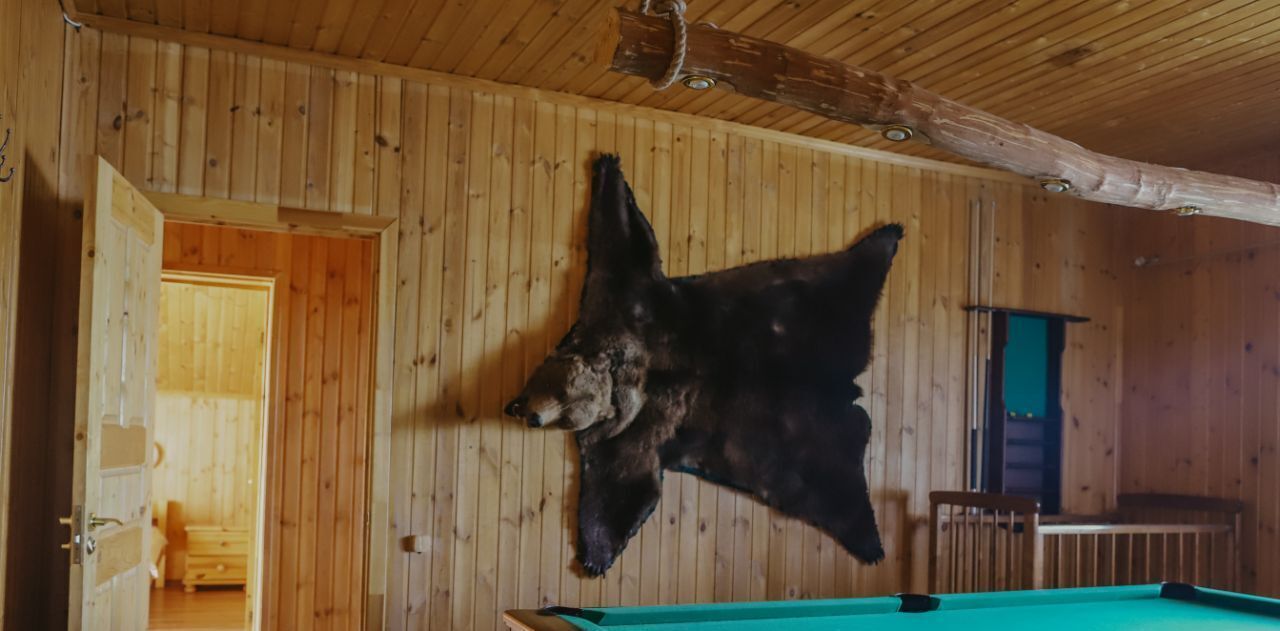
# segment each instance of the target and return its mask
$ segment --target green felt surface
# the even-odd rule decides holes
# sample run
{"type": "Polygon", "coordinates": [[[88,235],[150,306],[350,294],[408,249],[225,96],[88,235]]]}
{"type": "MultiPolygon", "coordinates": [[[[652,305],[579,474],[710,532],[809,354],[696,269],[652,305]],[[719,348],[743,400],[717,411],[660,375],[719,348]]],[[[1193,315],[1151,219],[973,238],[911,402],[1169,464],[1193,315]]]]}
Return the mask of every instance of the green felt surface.
{"type": "Polygon", "coordinates": [[[748,631],[813,630],[829,631],[878,629],[901,631],[946,628],[995,628],[1049,631],[1072,629],[1112,630],[1280,629],[1280,601],[1198,588],[1196,601],[1186,601],[1160,597],[1160,585],[938,596],[936,610],[920,613],[898,613],[898,598],[886,598],[588,609],[583,617],[563,616],[566,620],[584,630],[667,631],[686,629],[693,631],[716,631],[732,629],[748,631]]]}
{"type": "Polygon", "coordinates": [[[1049,320],[1041,317],[1010,315],[1008,323],[1008,339],[1005,351],[1004,390],[1005,405],[1010,413],[1019,417],[1025,416],[1044,417],[1048,415],[1048,361],[1049,343],[1048,338],[1049,320]]]}

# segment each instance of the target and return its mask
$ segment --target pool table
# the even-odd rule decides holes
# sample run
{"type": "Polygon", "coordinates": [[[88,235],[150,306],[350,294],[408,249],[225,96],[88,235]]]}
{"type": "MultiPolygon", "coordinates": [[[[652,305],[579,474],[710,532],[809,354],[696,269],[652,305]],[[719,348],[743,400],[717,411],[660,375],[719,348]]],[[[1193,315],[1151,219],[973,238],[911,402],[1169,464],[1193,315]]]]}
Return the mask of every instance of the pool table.
{"type": "Polygon", "coordinates": [[[519,631],[627,630],[632,631],[718,631],[730,629],[748,631],[918,630],[948,628],[1033,629],[1043,631],[1064,629],[1117,630],[1280,629],[1280,600],[1227,592],[1178,583],[1149,585],[982,593],[932,596],[908,594],[874,598],[581,609],[562,607],[508,611],[503,618],[511,629],[519,631]]]}

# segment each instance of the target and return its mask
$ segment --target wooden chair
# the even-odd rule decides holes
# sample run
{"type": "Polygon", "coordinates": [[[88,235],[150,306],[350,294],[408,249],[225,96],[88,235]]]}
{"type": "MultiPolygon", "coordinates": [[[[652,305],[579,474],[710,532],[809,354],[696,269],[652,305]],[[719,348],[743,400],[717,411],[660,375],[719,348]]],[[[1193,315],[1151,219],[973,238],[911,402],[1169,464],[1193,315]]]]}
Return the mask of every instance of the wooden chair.
{"type": "Polygon", "coordinates": [[[1161,511],[1179,514],[1184,520],[1187,513],[1200,513],[1216,518],[1221,518],[1238,527],[1244,508],[1243,501],[1223,498],[1187,495],[1148,493],[1130,493],[1117,495],[1117,508],[1123,518],[1136,514],[1142,520],[1150,520],[1150,514],[1146,511],[1161,511]]]}
{"type": "Polygon", "coordinates": [[[929,568],[929,593],[942,593],[1041,588],[1043,579],[1043,547],[1040,540],[1039,504],[1035,499],[988,493],[936,491],[930,493],[929,568]],[[946,558],[939,557],[944,543],[946,548],[946,558]]]}
{"type": "Polygon", "coordinates": [[[1159,494],[1125,494],[1118,496],[1116,514],[1039,516],[1039,505],[1034,499],[996,494],[942,491],[930,493],[929,588],[931,593],[965,592],[1146,583],[1170,580],[1238,590],[1241,570],[1238,540],[1243,509],[1241,501],[1220,498],[1159,494]]]}
{"type": "Polygon", "coordinates": [[[1187,495],[1151,493],[1130,493],[1117,495],[1117,510],[1120,521],[1129,524],[1156,523],[1199,524],[1223,527],[1217,531],[1204,529],[1178,534],[1177,546],[1180,555],[1185,543],[1193,558],[1190,573],[1180,566],[1182,580],[1230,589],[1240,589],[1242,567],[1238,537],[1242,529],[1244,502],[1233,499],[1187,495]],[[1208,563],[1207,576],[1201,572],[1200,562],[1202,549],[1208,563]],[[1225,552],[1221,554],[1216,550],[1218,535],[1222,536],[1225,552]],[[1226,584],[1217,584],[1217,576],[1225,576],[1226,584]]]}

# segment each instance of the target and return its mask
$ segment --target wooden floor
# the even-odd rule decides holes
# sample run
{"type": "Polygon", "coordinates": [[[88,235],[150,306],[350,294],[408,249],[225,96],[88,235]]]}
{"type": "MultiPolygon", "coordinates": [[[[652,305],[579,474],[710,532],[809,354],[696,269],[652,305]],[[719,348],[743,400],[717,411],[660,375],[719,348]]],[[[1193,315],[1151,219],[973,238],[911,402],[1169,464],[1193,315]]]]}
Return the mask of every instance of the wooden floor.
{"type": "Polygon", "coordinates": [[[180,584],[175,582],[164,589],[151,591],[149,630],[219,631],[244,629],[246,598],[242,588],[203,588],[193,594],[185,594],[180,584]]]}

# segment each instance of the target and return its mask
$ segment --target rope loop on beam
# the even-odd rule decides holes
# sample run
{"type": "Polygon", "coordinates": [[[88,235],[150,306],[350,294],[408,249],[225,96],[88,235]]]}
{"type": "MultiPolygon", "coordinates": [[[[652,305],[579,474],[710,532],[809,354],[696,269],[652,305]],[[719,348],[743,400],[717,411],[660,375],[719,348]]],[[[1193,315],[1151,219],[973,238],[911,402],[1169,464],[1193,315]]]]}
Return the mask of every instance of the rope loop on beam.
{"type": "MultiPolygon", "coordinates": [[[[684,15],[687,8],[684,0],[660,0],[657,11],[653,15],[669,18],[672,24],[674,37],[672,56],[666,72],[659,80],[651,81],[651,85],[658,90],[664,90],[674,84],[682,70],[687,50],[687,24],[684,15]]],[[[641,0],[639,9],[641,14],[649,14],[651,7],[651,0],[641,0]]]]}

